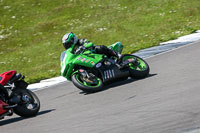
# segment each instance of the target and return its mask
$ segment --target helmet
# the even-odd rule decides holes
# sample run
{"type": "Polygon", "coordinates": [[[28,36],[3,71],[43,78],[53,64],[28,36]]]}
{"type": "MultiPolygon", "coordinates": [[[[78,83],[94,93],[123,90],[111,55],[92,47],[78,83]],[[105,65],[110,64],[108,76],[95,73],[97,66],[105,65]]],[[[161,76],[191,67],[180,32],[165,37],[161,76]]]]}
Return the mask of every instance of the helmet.
{"type": "Polygon", "coordinates": [[[67,49],[71,47],[76,44],[77,44],[78,40],[78,39],[74,33],[70,32],[70,33],[65,34],[62,39],[63,47],[64,45],[65,49],[67,49]]]}

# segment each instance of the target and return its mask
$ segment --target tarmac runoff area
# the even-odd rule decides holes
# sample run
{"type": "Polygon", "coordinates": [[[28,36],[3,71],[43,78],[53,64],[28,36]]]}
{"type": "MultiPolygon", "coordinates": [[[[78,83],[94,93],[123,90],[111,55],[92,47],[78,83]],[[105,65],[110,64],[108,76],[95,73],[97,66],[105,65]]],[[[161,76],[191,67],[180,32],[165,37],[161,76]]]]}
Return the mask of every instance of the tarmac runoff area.
{"type": "MultiPolygon", "coordinates": [[[[199,30],[194,33],[189,35],[188,35],[180,37],[178,39],[161,43],[159,46],[157,46],[145,49],[133,54],[145,59],[145,58],[149,58],[156,55],[170,51],[171,51],[180,47],[182,47],[184,46],[200,40],[200,30],[199,30]]],[[[60,76],[58,77],[57,77],[40,81],[40,83],[30,84],[28,87],[29,90],[35,91],[47,88],[54,85],[59,84],[63,82],[67,81],[64,77],[60,76]]],[[[187,133],[189,133],[188,131],[187,133]]]]}

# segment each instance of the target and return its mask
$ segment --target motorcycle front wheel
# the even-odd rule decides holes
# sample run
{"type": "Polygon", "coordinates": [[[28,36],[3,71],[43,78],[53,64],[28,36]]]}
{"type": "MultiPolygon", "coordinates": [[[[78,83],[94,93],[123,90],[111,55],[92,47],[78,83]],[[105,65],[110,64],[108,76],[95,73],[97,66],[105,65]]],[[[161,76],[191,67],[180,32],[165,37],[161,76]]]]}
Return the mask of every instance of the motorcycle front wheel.
{"type": "Polygon", "coordinates": [[[13,107],[14,113],[15,113],[20,116],[25,117],[32,117],[36,115],[37,115],[38,112],[40,108],[40,102],[38,97],[31,91],[27,89],[17,89],[13,91],[14,95],[17,95],[21,97],[21,101],[14,109],[13,107]]]}
{"type": "Polygon", "coordinates": [[[121,59],[122,62],[130,59],[134,59],[135,61],[135,63],[130,63],[128,64],[130,75],[132,78],[139,79],[147,77],[149,74],[150,69],[148,63],[146,61],[139,57],[135,55],[131,55],[128,54],[124,55],[123,56],[121,59]]]}
{"type": "Polygon", "coordinates": [[[94,78],[96,78],[96,82],[94,83],[89,83],[82,78],[81,79],[81,74],[77,73],[78,74],[74,74],[71,79],[72,79],[73,84],[78,88],[83,91],[86,92],[92,93],[95,92],[99,91],[103,89],[103,84],[101,79],[97,77],[94,78]]]}

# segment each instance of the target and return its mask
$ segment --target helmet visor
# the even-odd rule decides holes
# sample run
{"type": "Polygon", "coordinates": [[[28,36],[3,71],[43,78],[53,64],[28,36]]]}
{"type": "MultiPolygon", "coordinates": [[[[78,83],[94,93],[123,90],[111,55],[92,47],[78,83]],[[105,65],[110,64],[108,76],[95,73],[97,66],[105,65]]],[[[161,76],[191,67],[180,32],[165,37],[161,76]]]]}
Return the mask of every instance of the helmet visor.
{"type": "Polygon", "coordinates": [[[74,39],[72,39],[67,42],[63,43],[63,44],[66,49],[70,48],[73,44],[74,43],[74,39]]]}

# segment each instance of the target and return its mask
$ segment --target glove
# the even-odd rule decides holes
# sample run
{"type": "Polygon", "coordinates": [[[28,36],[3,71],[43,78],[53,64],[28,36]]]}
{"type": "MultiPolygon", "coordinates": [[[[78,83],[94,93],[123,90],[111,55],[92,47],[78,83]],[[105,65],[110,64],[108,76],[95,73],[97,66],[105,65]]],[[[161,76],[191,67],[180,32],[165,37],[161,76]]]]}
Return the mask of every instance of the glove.
{"type": "Polygon", "coordinates": [[[86,39],[80,39],[79,41],[80,45],[84,45],[84,43],[87,43],[91,42],[86,39]]]}
{"type": "Polygon", "coordinates": [[[86,49],[85,46],[81,46],[76,50],[75,54],[79,54],[84,50],[86,49]]]}

